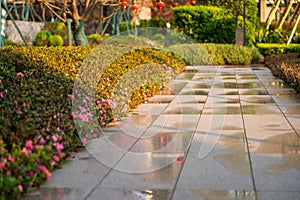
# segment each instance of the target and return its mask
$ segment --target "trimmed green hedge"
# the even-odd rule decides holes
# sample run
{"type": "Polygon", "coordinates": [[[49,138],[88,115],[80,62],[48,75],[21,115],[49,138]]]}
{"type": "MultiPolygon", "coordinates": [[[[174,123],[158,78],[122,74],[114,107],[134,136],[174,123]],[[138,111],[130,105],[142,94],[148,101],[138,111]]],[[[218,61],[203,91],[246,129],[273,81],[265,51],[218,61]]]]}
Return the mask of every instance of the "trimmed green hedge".
{"type": "Polygon", "coordinates": [[[277,54],[295,53],[300,53],[300,44],[292,44],[288,45],[284,44],[278,44],[264,43],[255,44],[257,45],[255,46],[259,49],[260,53],[266,56],[274,54],[279,55],[277,54]]]}
{"type": "MultiPolygon", "coordinates": [[[[257,23],[259,19],[258,16],[258,8],[256,0],[246,0],[246,33],[247,45],[250,46],[253,44],[253,40],[255,36],[257,28],[257,23]]],[[[221,0],[198,0],[197,3],[198,5],[209,6],[214,6],[227,9],[231,14],[235,16],[236,14],[236,7],[235,0],[225,0],[227,1],[221,0]]],[[[238,5],[239,13],[239,26],[243,28],[243,24],[244,4],[241,0],[238,5]]]]}
{"type": "Polygon", "coordinates": [[[174,16],[174,23],[177,27],[179,32],[180,32],[191,37],[199,42],[208,43],[228,43],[230,44],[235,42],[235,17],[227,10],[222,8],[206,6],[180,6],[172,9],[174,16]]]}
{"type": "Polygon", "coordinates": [[[168,50],[172,51],[181,56],[189,61],[187,64],[194,65],[210,64],[223,65],[233,65],[244,64],[257,63],[262,59],[262,55],[258,51],[256,48],[245,47],[227,44],[184,44],[180,45],[175,45],[168,48],[168,50]]]}

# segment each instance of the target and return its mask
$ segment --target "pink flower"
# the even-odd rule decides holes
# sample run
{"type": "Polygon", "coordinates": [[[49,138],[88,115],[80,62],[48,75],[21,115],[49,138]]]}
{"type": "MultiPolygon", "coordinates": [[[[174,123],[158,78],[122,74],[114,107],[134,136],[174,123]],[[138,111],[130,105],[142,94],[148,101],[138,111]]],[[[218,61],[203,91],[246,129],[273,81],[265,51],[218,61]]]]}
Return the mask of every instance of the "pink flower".
{"type": "Polygon", "coordinates": [[[32,169],[29,173],[29,175],[31,178],[34,174],[34,171],[32,169]]]}
{"type": "Polygon", "coordinates": [[[4,96],[2,92],[0,92],[0,96],[3,100],[4,98],[4,96]]]}
{"type": "Polygon", "coordinates": [[[2,80],[0,78],[0,84],[2,84],[2,80]]]}
{"type": "Polygon", "coordinates": [[[95,132],[93,135],[93,138],[97,138],[97,134],[95,132]]]}
{"type": "Polygon", "coordinates": [[[49,180],[51,179],[52,174],[47,170],[45,173],[46,179],[49,180]]]}
{"type": "Polygon", "coordinates": [[[86,138],[82,138],[82,144],[85,145],[87,144],[87,142],[86,138]]]}
{"type": "Polygon", "coordinates": [[[40,143],[43,145],[47,144],[46,143],[45,139],[42,137],[40,139],[40,143]]]}
{"type": "Polygon", "coordinates": [[[25,107],[28,105],[24,102],[23,102],[22,107],[26,108],[25,107]]]}
{"type": "Polygon", "coordinates": [[[24,113],[20,110],[19,110],[16,112],[20,115],[22,115],[24,113]]]}
{"type": "Polygon", "coordinates": [[[23,187],[20,183],[18,186],[18,189],[22,192],[23,191],[23,187]]]}
{"type": "Polygon", "coordinates": [[[56,154],[55,156],[54,154],[53,159],[55,162],[59,162],[60,159],[59,158],[56,154]]]}
{"type": "Polygon", "coordinates": [[[64,148],[63,144],[57,143],[53,144],[55,145],[58,152],[59,153],[61,153],[64,148]]]}
{"type": "Polygon", "coordinates": [[[57,131],[61,131],[60,127],[57,127],[57,131]]]}
{"type": "Polygon", "coordinates": [[[14,160],[12,156],[10,155],[9,154],[8,159],[10,162],[14,162],[14,160]]]}
{"type": "Polygon", "coordinates": [[[26,156],[28,156],[30,152],[29,152],[25,146],[24,148],[23,146],[22,151],[26,156]]]}
{"type": "Polygon", "coordinates": [[[74,99],[74,95],[70,94],[68,94],[68,96],[70,99],[74,99]]]}
{"type": "Polygon", "coordinates": [[[21,72],[18,72],[16,75],[16,76],[23,77],[25,75],[21,72]]]}
{"type": "Polygon", "coordinates": [[[57,142],[58,138],[55,134],[54,136],[53,134],[52,139],[54,142],[57,142]]]}
{"type": "Polygon", "coordinates": [[[53,161],[49,164],[52,166],[53,166],[57,163],[54,161],[53,161]]]}
{"type": "Polygon", "coordinates": [[[0,162],[0,168],[3,168],[5,166],[5,162],[0,162]]]}
{"type": "Polygon", "coordinates": [[[25,146],[31,151],[32,151],[34,147],[33,148],[33,144],[32,140],[28,140],[27,142],[26,140],[26,145],[25,146]]]}
{"type": "Polygon", "coordinates": [[[38,168],[41,172],[45,172],[48,171],[47,167],[42,165],[43,166],[38,166],[38,168]]]}

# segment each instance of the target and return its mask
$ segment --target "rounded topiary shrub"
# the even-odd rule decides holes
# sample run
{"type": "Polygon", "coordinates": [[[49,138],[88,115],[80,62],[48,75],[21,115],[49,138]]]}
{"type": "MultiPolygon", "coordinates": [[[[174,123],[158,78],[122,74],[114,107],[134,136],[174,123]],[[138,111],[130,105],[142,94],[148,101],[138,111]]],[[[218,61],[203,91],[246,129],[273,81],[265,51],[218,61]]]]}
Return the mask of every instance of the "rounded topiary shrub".
{"type": "Polygon", "coordinates": [[[63,46],[64,42],[63,38],[59,35],[51,35],[48,40],[48,44],[51,46],[63,46]]]}
{"type": "Polygon", "coordinates": [[[35,44],[39,46],[44,46],[48,44],[48,39],[51,35],[52,34],[48,31],[46,30],[42,30],[38,32],[35,37],[35,44]]]}

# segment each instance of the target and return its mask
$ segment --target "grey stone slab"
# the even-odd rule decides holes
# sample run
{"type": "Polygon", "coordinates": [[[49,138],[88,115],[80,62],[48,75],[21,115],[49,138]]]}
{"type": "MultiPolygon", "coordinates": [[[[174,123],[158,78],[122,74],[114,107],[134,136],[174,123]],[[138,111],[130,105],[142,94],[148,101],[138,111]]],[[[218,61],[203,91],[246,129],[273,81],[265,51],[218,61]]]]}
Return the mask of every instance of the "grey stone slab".
{"type": "Polygon", "coordinates": [[[197,104],[201,103],[201,104],[206,102],[207,96],[205,95],[176,95],[171,103],[172,104],[190,104],[195,103],[197,104]]]}
{"type": "Polygon", "coordinates": [[[187,150],[194,135],[194,133],[192,132],[183,133],[173,132],[175,133],[167,132],[165,133],[163,132],[160,133],[151,137],[143,138],[138,140],[130,150],[132,152],[156,152],[158,151],[170,153],[185,153],[187,150]]]}
{"type": "Polygon", "coordinates": [[[235,96],[239,94],[238,91],[238,89],[234,88],[235,89],[221,88],[215,88],[212,90],[210,90],[209,96],[212,95],[218,95],[222,97],[227,96],[235,96]]]}
{"type": "Polygon", "coordinates": [[[300,198],[300,192],[295,192],[277,191],[272,192],[264,191],[259,191],[258,194],[259,199],[262,200],[284,200],[299,200],[300,198]]]}
{"type": "Polygon", "coordinates": [[[251,153],[252,170],[253,170],[256,189],[259,191],[266,191],[277,192],[275,191],[291,192],[300,191],[300,163],[299,148],[298,153],[270,154],[263,154],[251,153]]]}
{"type": "Polygon", "coordinates": [[[300,115],[287,115],[287,118],[289,122],[290,122],[292,126],[295,130],[299,137],[300,137],[300,115]]]}
{"type": "Polygon", "coordinates": [[[237,95],[211,95],[207,98],[205,106],[211,106],[215,104],[239,104],[240,100],[239,101],[239,96],[237,95]]]}
{"type": "Polygon", "coordinates": [[[280,106],[294,105],[298,105],[299,107],[300,103],[300,96],[299,94],[297,95],[272,95],[272,97],[276,103],[280,106]]]}
{"type": "Polygon", "coordinates": [[[240,89],[238,90],[240,95],[242,96],[247,95],[267,95],[269,94],[267,90],[263,88],[264,89],[240,89]]]}
{"type": "Polygon", "coordinates": [[[87,199],[88,200],[132,200],[151,199],[164,200],[168,200],[171,198],[172,190],[151,189],[149,188],[144,189],[140,189],[130,188],[128,185],[126,188],[114,189],[102,188],[98,188],[95,190],[93,192],[87,199]]]}
{"type": "MultiPolygon", "coordinates": [[[[131,173],[124,171],[117,170],[113,170],[101,183],[97,188],[113,188],[117,189],[122,188],[128,188],[143,189],[147,188],[156,189],[173,189],[176,182],[178,178],[180,170],[182,167],[182,162],[175,161],[164,167],[158,170],[146,173],[131,173]]],[[[143,159],[138,162],[152,165],[152,161],[149,156],[148,160],[143,159]]],[[[161,160],[163,163],[165,158],[161,157],[161,160]]]]}
{"type": "Polygon", "coordinates": [[[280,106],[280,108],[285,115],[299,115],[300,113],[300,105],[290,105],[292,106],[287,105],[285,106],[280,106]]]}
{"type": "Polygon", "coordinates": [[[60,169],[55,170],[51,179],[40,187],[51,188],[91,188],[97,185],[106,175],[111,169],[102,164],[96,159],[91,156],[88,152],[81,152],[72,160],[63,165],[64,166],[60,169]]]}
{"type": "Polygon", "coordinates": [[[202,159],[199,159],[198,154],[193,154],[189,153],[185,161],[185,164],[180,175],[176,189],[186,189],[191,190],[195,189],[197,190],[201,189],[208,190],[253,190],[252,178],[250,168],[248,157],[246,153],[234,154],[229,153],[231,152],[211,152],[208,156],[202,159]],[[237,158],[236,155],[240,155],[237,158]]]}
{"type": "Polygon", "coordinates": [[[246,103],[259,103],[263,104],[267,103],[267,104],[271,103],[275,103],[272,97],[268,95],[240,95],[240,98],[241,104],[246,103]]]}
{"type": "Polygon", "coordinates": [[[186,114],[182,115],[174,114],[161,114],[146,131],[143,137],[150,137],[154,135],[158,134],[161,132],[172,132],[170,133],[178,132],[176,133],[183,132],[193,132],[196,130],[197,124],[199,120],[200,115],[192,115],[186,114]]]}
{"type": "Polygon", "coordinates": [[[79,200],[86,199],[93,188],[85,187],[87,188],[62,188],[64,187],[52,188],[43,187],[37,192],[33,193],[29,193],[25,195],[22,199],[25,200],[43,200],[47,199],[56,200],[79,200]]]}
{"type": "Polygon", "coordinates": [[[209,115],[207,114],[218,115],[241,115],[241,108],[240,104],[234,103],[230,104],[224,103],[213,103],[210,105],[208,105],[203,108],[203,110],[202,114],[209,115]]]}
{"type": "Polygon", "coordinates": [[[168,105],[169,104],[161,104],[150,103],[146,104],[142,104],[140,105],[135,109],[133,111],[134,113],[142,115],[144,114],[149,115],[157,115],[161,114],[168,105]]]}
{"type": "Polygon", "coordinates": [[[276,89],[268,88],[267,90],[270,95],[295,95],[296,93],[297,92],[293,89],[289,88],[276,89]]]}
{"type": "Polygon", "coordinates": [[[275,137],[279,135],[286,134],[290,134],[296,136],[296,135],[293,129],[286,119],[283,115],[277,115],[273,114],[275,115],[245,115],[243,116],[245,125],[246,133],[246,134],[249,139],[249,141],[260,141],[271,137],[275,137]]]}
{"type": "Polygon", "coordinates": [[[180,95],[208,95],[209,91],[209,89],[184,89],[180,91],[179,94],[180,95]]]}
{"type": "Polygon", "coordinates": [[[174,194],[172,199],[175,200],[225,200],[254,200],[258,198],[256,198],[256,194],[254,191],[250,191],[240,190],[242,191],[236,190],[188,190],[176,190],[174,194]]]}
{"type": "Polygon", "coordinates": [[[242,111],[243,115],[251,115],[258,114],[256,115],[269,114],[282,114],[281,111],[277,105],[278,104],[260,104],[248,103],[244,103],[242,106],[242,111]]]}
{"type": "Polygon", "coordinates": [[[202,111],[204,104],[202,103],[179,103],[177,104],[173,103],[175,104],[171,104],[164,110],[163,114],[179,114],[183,115],[185,114],[192,115],[198,115],[202,113],[202,111]]]}

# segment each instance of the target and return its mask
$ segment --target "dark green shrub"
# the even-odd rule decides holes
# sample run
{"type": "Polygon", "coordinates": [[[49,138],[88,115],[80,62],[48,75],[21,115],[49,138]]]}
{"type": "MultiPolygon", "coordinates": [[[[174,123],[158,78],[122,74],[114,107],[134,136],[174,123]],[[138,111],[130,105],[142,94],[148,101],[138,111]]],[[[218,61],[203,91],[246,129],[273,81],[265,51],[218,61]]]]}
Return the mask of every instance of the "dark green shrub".
{"type": "Polygon", "coordinates": [[[35,37],[35,44],[39,46],[46,46],[48,43],[48,39],[51,35],[52,34],[48,31],[46,30],[42,30],[38,32],[35,37]]]}
{"type": "Polygon", "coordinates": [[[64,42],[63,38],[59,35],[52,35],[50,36],[49,36],[48,40],[48,44],[51,46],[63,46],[64,42]]]}
{"type": "Polygon", "coordinates": [[[16,46],[16,42],[15,44],[14,42],[10,40],[5,38],[4,42],[4,46],[16,46]]]}
{"type": "Polygon", "coordinates": [[[67,28],[65,24],[66,23],[60,22],[46,22],[44,28],[46,30],[50,32],[51,32],[52,35],[59,35],[63,37],[67,35],[67,28]]]}
{"type": "Polygon", "coordinates": [[[122,32],[129,31],[133,28],[131,23],[129,22],[122,22],[119,24],[120,32],[122,32]]]}
{"type": "Polygon", "coordinates": [[[155,34],[153,37],[154,40],[162,41],[166,39],[164,35],[162,34],[155,34]]]}
{"type": "MultiPolygon", "coordinates": [[[[246,0],[246,35],[247,45],[251,46],[257,29],[258,15],[258,11],[257,2],[254,0],[246,0]]],[[[200,0],[196,2],[200,5],[209,6],[215,6],[227,9],[234,17],[236,14],[236,7],[235,0],[229,0],[225,1],[221,0],[200,0]]],[[[238,5],[239,13],[239,26],[243,28],[243,22],[242,18],[244,14],[244,5],[245,4],[240,1],[238,5]]]]}
{"type": "Polygon", "coordinates": [[[260,44],[256,44],[256,45],[262,55],[266,56],[274,54],[278,54],[295,53],[300,53],[300,44],[292,44],[288,45],[284,44],[280,44],[262,43],[258,43],[260,44]]]}
{"type": "Polygon", "coordinates": [[[235,43],[235,18],[228,10],[221,8],[216,7],[196,6],[180,6],[172,9],[174,16],[174,23],[177,27],[179,32],[180,32],[191,37],[199,42],[210,43],[235,43]]]}

